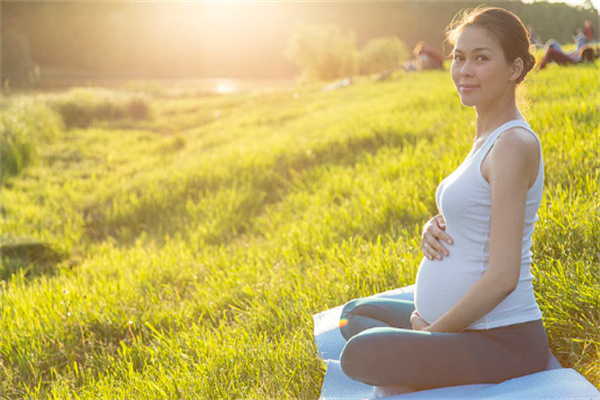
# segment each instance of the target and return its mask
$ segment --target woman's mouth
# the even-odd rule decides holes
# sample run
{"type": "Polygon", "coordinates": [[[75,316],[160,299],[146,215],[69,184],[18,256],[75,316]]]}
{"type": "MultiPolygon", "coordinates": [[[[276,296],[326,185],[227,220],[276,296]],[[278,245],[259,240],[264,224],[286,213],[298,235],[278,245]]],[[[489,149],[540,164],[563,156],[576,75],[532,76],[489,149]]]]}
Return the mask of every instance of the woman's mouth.
{"type": "Polygon", "coordinates": [[[469,93],[479,88],[479,85],[463,84],[461,85],[459,85],[459,91],[462,93],[469,93]]]}

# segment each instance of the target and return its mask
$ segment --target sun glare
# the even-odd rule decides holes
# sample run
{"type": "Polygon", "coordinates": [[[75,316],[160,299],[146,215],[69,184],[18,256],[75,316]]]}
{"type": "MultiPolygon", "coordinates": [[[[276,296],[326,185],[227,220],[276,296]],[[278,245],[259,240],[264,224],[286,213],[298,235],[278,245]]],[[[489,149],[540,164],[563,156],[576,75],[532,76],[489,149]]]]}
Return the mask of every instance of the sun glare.
{"type": "MultiPolygon", "coordinates": [[[[238,74],[251,75],[261,70],[265,58],[260,58],[257,54],[270,54],[268,50],[285,46],[282,33],[292,24],[288,21],[291,17],[288,10],[280,4],[244,2],[179,3],[166,5],[162,3],[154,4],[152,31],[147,33],[156,37],[157,50],[177,55],[177,59],[185,60],[190,66],[197,65],[202,67],[202,74],[215,76],[228,77],[238,74]]],[[[218,92],[227,93],[238,89],[224,82],[218,92]]]]}
{"type": "Polygon", "coordinates": [[[228,94],[238,92],[239,88],[235,81],[230,79],[218,79],[216,85],[216,92],[220,94],[228,94]]]}

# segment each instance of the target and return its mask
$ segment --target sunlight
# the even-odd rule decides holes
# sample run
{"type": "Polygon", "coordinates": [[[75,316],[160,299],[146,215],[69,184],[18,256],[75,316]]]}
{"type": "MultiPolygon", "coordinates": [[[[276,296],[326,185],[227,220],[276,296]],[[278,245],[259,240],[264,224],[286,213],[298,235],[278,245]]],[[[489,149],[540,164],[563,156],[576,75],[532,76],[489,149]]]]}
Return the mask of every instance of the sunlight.
{"type": "Polygon", "coordinates": [[[228,94],[238,92],[239,88],[235,81],[230,79],[218,79],[216,83],[216,87],[215,91],[220,94],[228,94]]]}
{"type": "MultiPolygon", "coordinates": [[[[285,36],[281,34],[290,24],[291,15],[288,9],[278,4],[246,2],[203,3],[181,3],[169,4],[159,3],[153,6],[153,23],[149,25],[153,29],[145,31],[147,41],[151,47],[164,54],[163,61],[164,69],[168,69],[172,59],[183,60],[178,68],[194,74],[210,75],[216,77],[230,77],[236,75],[255,75],[264,68],[263,61],[269,57],[272,48],[285,48],[285,36]]],[[[232,91],[231,86],[226,84],[218,90],[223,93],[232,91]]]]}

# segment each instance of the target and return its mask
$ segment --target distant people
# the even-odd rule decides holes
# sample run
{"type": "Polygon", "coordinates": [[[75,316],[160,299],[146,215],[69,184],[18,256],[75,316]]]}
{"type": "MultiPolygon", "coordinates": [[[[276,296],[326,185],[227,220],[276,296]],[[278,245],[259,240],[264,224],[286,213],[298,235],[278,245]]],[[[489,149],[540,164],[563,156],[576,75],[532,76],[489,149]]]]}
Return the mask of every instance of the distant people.
{"type": "Polygon", "coordinates": [[[545,54],[540,63],[538,68],[541,69],[545,68],[548,63],[554,62],[560,65],[568,65],[583,62],[591,62],[598,58],[598,51],[590,44],[584,44],[580,46],[573,52],[569,53],[565,53],[556,41],[552,40],[547,43],[545,54]]]}
{"type": "Polygon", "coordinates": [[[587,19],[584,23],[584,31],[585,37],[588,43],[593,42],[596,36],[595,31],[591,24],[592,23],[588,20],[587,19]]]}
{"type": "Polygon", "coordinates": [[[587,62],[594,61],[598,56],[597,49],[595,49],[593,45],[587,43],[586,38],[581,29],[574,30],[574,34],[576,49],[572,52],[565,52],[557,41],[553,39],[549,40],[546,44],[546,50],[544,56],[539,64],[538,68],[541,69],[545,68],[548,63],[554,62],[560,65],[566,65],[575,64],[581,62],[587,62]]]}
{"type": "Polygon", "coordinates": [[[574,56],[579,54],[580,50],[583,46],[587,44],[586,39],[581,29],[579,28],[573,31],[573,37],[575,41],[575,50],[567,54],[562,48],[560,44],[554,39],[549,39],[544,46],[546,49],[551,48],[558,51],[562,52],[570,56],[574,56]]]}
{"type": "Polygon", "coordinates": [[[417,44],[413,50],[414,60],[408,63],[406,70],[431,70],[438,69],[443,70],[444,57],[442,53],[430,46],[425,42],[422,41],[417,44]]]}

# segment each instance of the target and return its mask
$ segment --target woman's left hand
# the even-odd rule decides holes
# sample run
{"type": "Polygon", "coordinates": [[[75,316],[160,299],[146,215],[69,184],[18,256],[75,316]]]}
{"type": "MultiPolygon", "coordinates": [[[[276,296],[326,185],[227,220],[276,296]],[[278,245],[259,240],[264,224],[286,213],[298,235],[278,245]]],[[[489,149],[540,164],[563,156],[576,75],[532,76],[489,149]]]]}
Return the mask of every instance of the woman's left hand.
{"type": "Polygon", "coordinates": [[[416,310],[414,310],[411,315],[410,320],[411,323],[414,331],[422,331],[430,325],[422,318],[416,310]]]}

